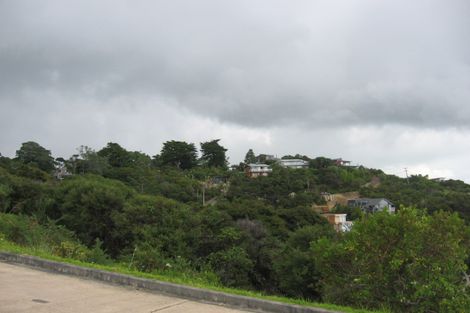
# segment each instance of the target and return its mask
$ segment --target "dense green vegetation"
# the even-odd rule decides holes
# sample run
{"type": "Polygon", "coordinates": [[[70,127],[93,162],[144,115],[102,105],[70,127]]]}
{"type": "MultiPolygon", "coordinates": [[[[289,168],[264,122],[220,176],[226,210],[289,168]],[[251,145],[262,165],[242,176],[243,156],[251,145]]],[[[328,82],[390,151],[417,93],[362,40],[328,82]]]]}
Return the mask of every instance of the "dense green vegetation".
{"type": "Polygon", "coordinates": [[[396,312],[466,312],[470,307],[469,291],[462,288],[463,273],[467,270],[465,260],[468,255],[470,234],[469,229],[456,214],[450,214],[442,211],[429,215],[422,211],[404,208],[393,215],[383,212],[376,213],[358,221],[351,232],[346,234],[341,240],[322,239],[313,244],[312,248],[317,257],[315,261],[318,269],[323,275],[323,296],[326,301],[334,301],[335,303],[361,305],[367,307],[378,307],[382,304],[396,312]]]}
{"type": "MultiPolygon", "coordinates": [[[[83,145],[77,154],[69,158],[53,158],[48,150],[33,142],[24,143],[14,158],[0,157],[0,213],[0,234],[9,242],[30,247],[41,245],[50,254],[96,263],[116,262],[145,273],[168,273],[201,278],[210,284],[305,299],[376,309],[389,308],[395,312],[440,312],[464,312],[470,305],[470,289],[464,285],[463,275],[467,270],[465,262],[469,256],[470,186],[460,181],[434,181],[420,175],[404,179],[369,168],[336,166],[333,160],[321,157],[311,159],[305,156],[293,156],[309,161],[309,168],[293,170],[272,163],[273,172],[269,177],[249,178],[244,174],[244,164],[239,165],[237,170],[227,170],[226,149],[216,140],[201,143],[201,158],[194,144],[178,141],[168,141],[154,158],[140,152],[128,151],[116,143],[110,143],[97,152],[83,145]],[[351,208],[337,207],[335,211],[347,213],[358,221],[351,232],[344,234],[335,232],[325,219],[312,210],[312,205],[324,203],[320,192],[345,192],[358,190],[363,197],[386,197],[396,204],[416,208],[399,210],[397,215],[381,214],[367,216],[351,208]],[[50,164],[70,174],[55,178],[50,164]],[[430,238],[440,238],[437,243],[430,238]]],[[[246,161],[259,161],[252,151],[248,151],[246,161]]]]}
{"type": "Polygon", "coordinates": [[[364,309],[355,309],[348,307],[285,297],[265,294],[257,291],[224,287],[212,272],[189,272],[187,265],[179,266],[166,266],[163,270],[148,272],[143,272],[137,269],[132,263],[121,261],[112,260],[106,257],[99,245],[95,245],[92,251],[79,243],[72,234],[53,224],[40,225],[34,217],[29,217],[0,213],[0,251],[4,251],[37,256],[46,259],[73,264],[85,267],[100,269],[144,278],[153,279],[229,293],[292,304],[317,307],[349,313],[388,313],[388,311],[372,311],[364,309]],[[28,243],[16,243],[10,231],[15,228],[20,228],[22,236],[29,239],[28,243]],[[65,233],[66,237],[61,241],[54,242],[50,237],[61,238],[65,233]],[[56,250],[57,242],[62,248],[56,250]],[[70,244],[60,244],[66,241],[70,244]],[[81,251],[78,256],[76,250],[81,251]]]}

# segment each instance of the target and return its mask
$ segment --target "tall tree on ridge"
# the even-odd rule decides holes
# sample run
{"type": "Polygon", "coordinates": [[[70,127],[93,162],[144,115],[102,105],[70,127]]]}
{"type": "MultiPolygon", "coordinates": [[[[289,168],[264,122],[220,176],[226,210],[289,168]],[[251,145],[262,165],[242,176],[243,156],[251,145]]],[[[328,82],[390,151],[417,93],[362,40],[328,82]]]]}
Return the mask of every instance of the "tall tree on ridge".
{"type": "Polygon", "coordinates": [[[255,155],[252,149],[249,149],[245,156],[244,162],[247,164],[254,163],[256,163],[257,160],[255,155]]]}
{"type": "Polygon", "coordinates": [[[49,172],[54,169],[54,159],[51,155],[50,150],[47,150],[43,147],[37,143],[32,141],[27,142],[23,143],[20,149],[16,151],[16,158],[21,162],[27,164],[34,164],[40,169],[44,171],[49,172]]]}
{"type": "Polygon", "coordinates": [[[220,139],[216,139],[211,141],[200,143],[202,156],[201,155],[201,160],[203,164],[209,167],[216,167],[227,168],[226,150],[228,150],[219,144],[220,139]]]}
{"type": "Polygon", "coordinates": [[[197,165],[197,151],[195,145],[192,143],[187,143],[183,141],[175,141],[173,140],[165,142],[161,151],[160,155],[155,157],[162,166],[168,165],[177,167],[181,169],[189,169],[197,165]]]}

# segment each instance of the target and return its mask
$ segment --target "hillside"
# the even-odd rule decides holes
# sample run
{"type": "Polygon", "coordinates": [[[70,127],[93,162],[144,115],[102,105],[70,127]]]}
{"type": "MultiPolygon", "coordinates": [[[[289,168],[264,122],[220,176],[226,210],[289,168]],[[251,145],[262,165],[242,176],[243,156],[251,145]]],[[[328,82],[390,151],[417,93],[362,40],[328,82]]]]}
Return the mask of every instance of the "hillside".
{"type": "MultiPolygon", "coordinates": [[[[324,254],[331,249],[341,247],[342,242],[358,236],[376,219],[376,223],[429,223],[439,220],[450,241],[456,239],[455,251],[440,247],[455,264],[456,272],[470,254],[467,240],[463,233],[468,226],[458,226],[461,219],[445,213],[425,214],[439,211],[456,212],[468,223],[470,219],[470,186],[461,181],[434,181],[422,176],[413,176],[407,179],[385,174],[381,170],[362,167],[339,166],[330,159],[302,157],[309,166],[302,169],[284,168],[273,162],[270,176],[254,178],[247,177],[244,165],[229,171],[225,159],[225,148],[212,141],[201,146],[201,158],[197,158],[197,152],[193,144],[172,141],[165,143],[159,156],[151,157],[139,152],[128,151],[113,142],[97,152],[83,146],[79,155],[54,160],[44,148],[32,145],[34,153],[19,153],[16,159],[0,157],[0,210],[5,213],[32,217],[36,223],[62,228],[68,232],[68,245],[61,249],[71,254],[76,247],[86,255],[100,255],[99,260],[117,260],[136,270],[152,273],[174,271],[190,276],[199,275],[224,286],[262,291],[271,294],[351,305],[376,309],[384,307],[397,308],[403,305],[391,295],[377,295],[377,302],[332,296],[328,283],[338,286],[338,281],[328,281],[333,275],[323,261],[335,254],[324,254]],[[359,197],[386,197],[398,206],[419,208],[414,211],[405,210],[395,217],[380,214],[375,217],[352,215],[346,205],[348,199],[359,197]],[[351,235],[337,233],[312,207],[325,205],[337,212],[348,213],[359,221],[351,235]],[[328,248],[318,251],[315,246],[325,244],[329,241],[328,248]],[[324,193],[333,195],[332,200],[325,202],[324,193]]],[[[24,239],[25,226],[12,228],[5,222],[0,224],[0,232],[14,243],[28,245],[24,239]]],[[[412,228],[409,232],[416,232],[417,241],[424,240],[427,229],[412,228]]],[[[435,289],[436,302],[447,294],[435,289]]],[[[451,292],[461,284],[453,281],[447,290],[451,292]]],[[[397,249],[401,249],[401,237],[397,237],[397,249]]],[[[62,247],[55,240],[51,247],[62,247]]],[[[441,230],[433,226],[436,236],[441,230]]],[[[341,267],[346,270],[349,265],[342,263],[341,267]]],[[[435,262],[450,262],[447,258],[435,262]]],[[[429,258],[430,262],[441,253],[429,258]]],[[[429,253],[425,250],[412,253],[429,253]]],[[[432,243],[423,243],[422,248],[432,243]]]]}

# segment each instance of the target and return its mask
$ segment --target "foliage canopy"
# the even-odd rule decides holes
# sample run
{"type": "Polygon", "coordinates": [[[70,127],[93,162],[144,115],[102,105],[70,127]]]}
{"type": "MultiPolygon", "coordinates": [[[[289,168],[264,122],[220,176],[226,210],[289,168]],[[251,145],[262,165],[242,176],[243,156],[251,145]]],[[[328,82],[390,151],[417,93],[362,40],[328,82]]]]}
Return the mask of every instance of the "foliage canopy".
{"type": "Polygon", "coordinates": [[[463,312],[470,307],[470,293],[463,283],[463,276],[467,269],[465,261],[470,252],[469,239],[469,229],[457,215],[440,211],[430,215],[416,209],[403,208],[394,215],[383,212],[365,217],[356,223],[351,231],[338,240],[332,239],[323,239],[312,245],[312,251],[318,256],[315,260],[322,277],[323,296],[326,301],[342,304],[350,304],[372,308],[387,306],[398,312],[463,312]]]}

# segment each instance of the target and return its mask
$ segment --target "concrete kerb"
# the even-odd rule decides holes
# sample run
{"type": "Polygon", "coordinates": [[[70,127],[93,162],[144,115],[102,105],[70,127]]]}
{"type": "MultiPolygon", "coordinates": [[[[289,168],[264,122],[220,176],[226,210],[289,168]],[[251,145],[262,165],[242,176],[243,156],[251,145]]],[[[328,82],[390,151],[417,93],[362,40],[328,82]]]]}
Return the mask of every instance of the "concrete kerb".
{"type": "Polygon", "coordinates": [[[125,286],[129,286],[155,292],[159,292],[174,296],[200,301],[215,303],[243,309],[276,313],[343,313],[337,311],[325,310],[325,309],[288,304],[272,301],[253,298],[197,288],[149,279],[135,277],[123,274],[116,273],[69,264],[47,260],[36,257],[5,252],[0,252],[0,260],[7,263],[20,264],[44,270],[51,272],[86,278],[109,283],[125,286]]]}

